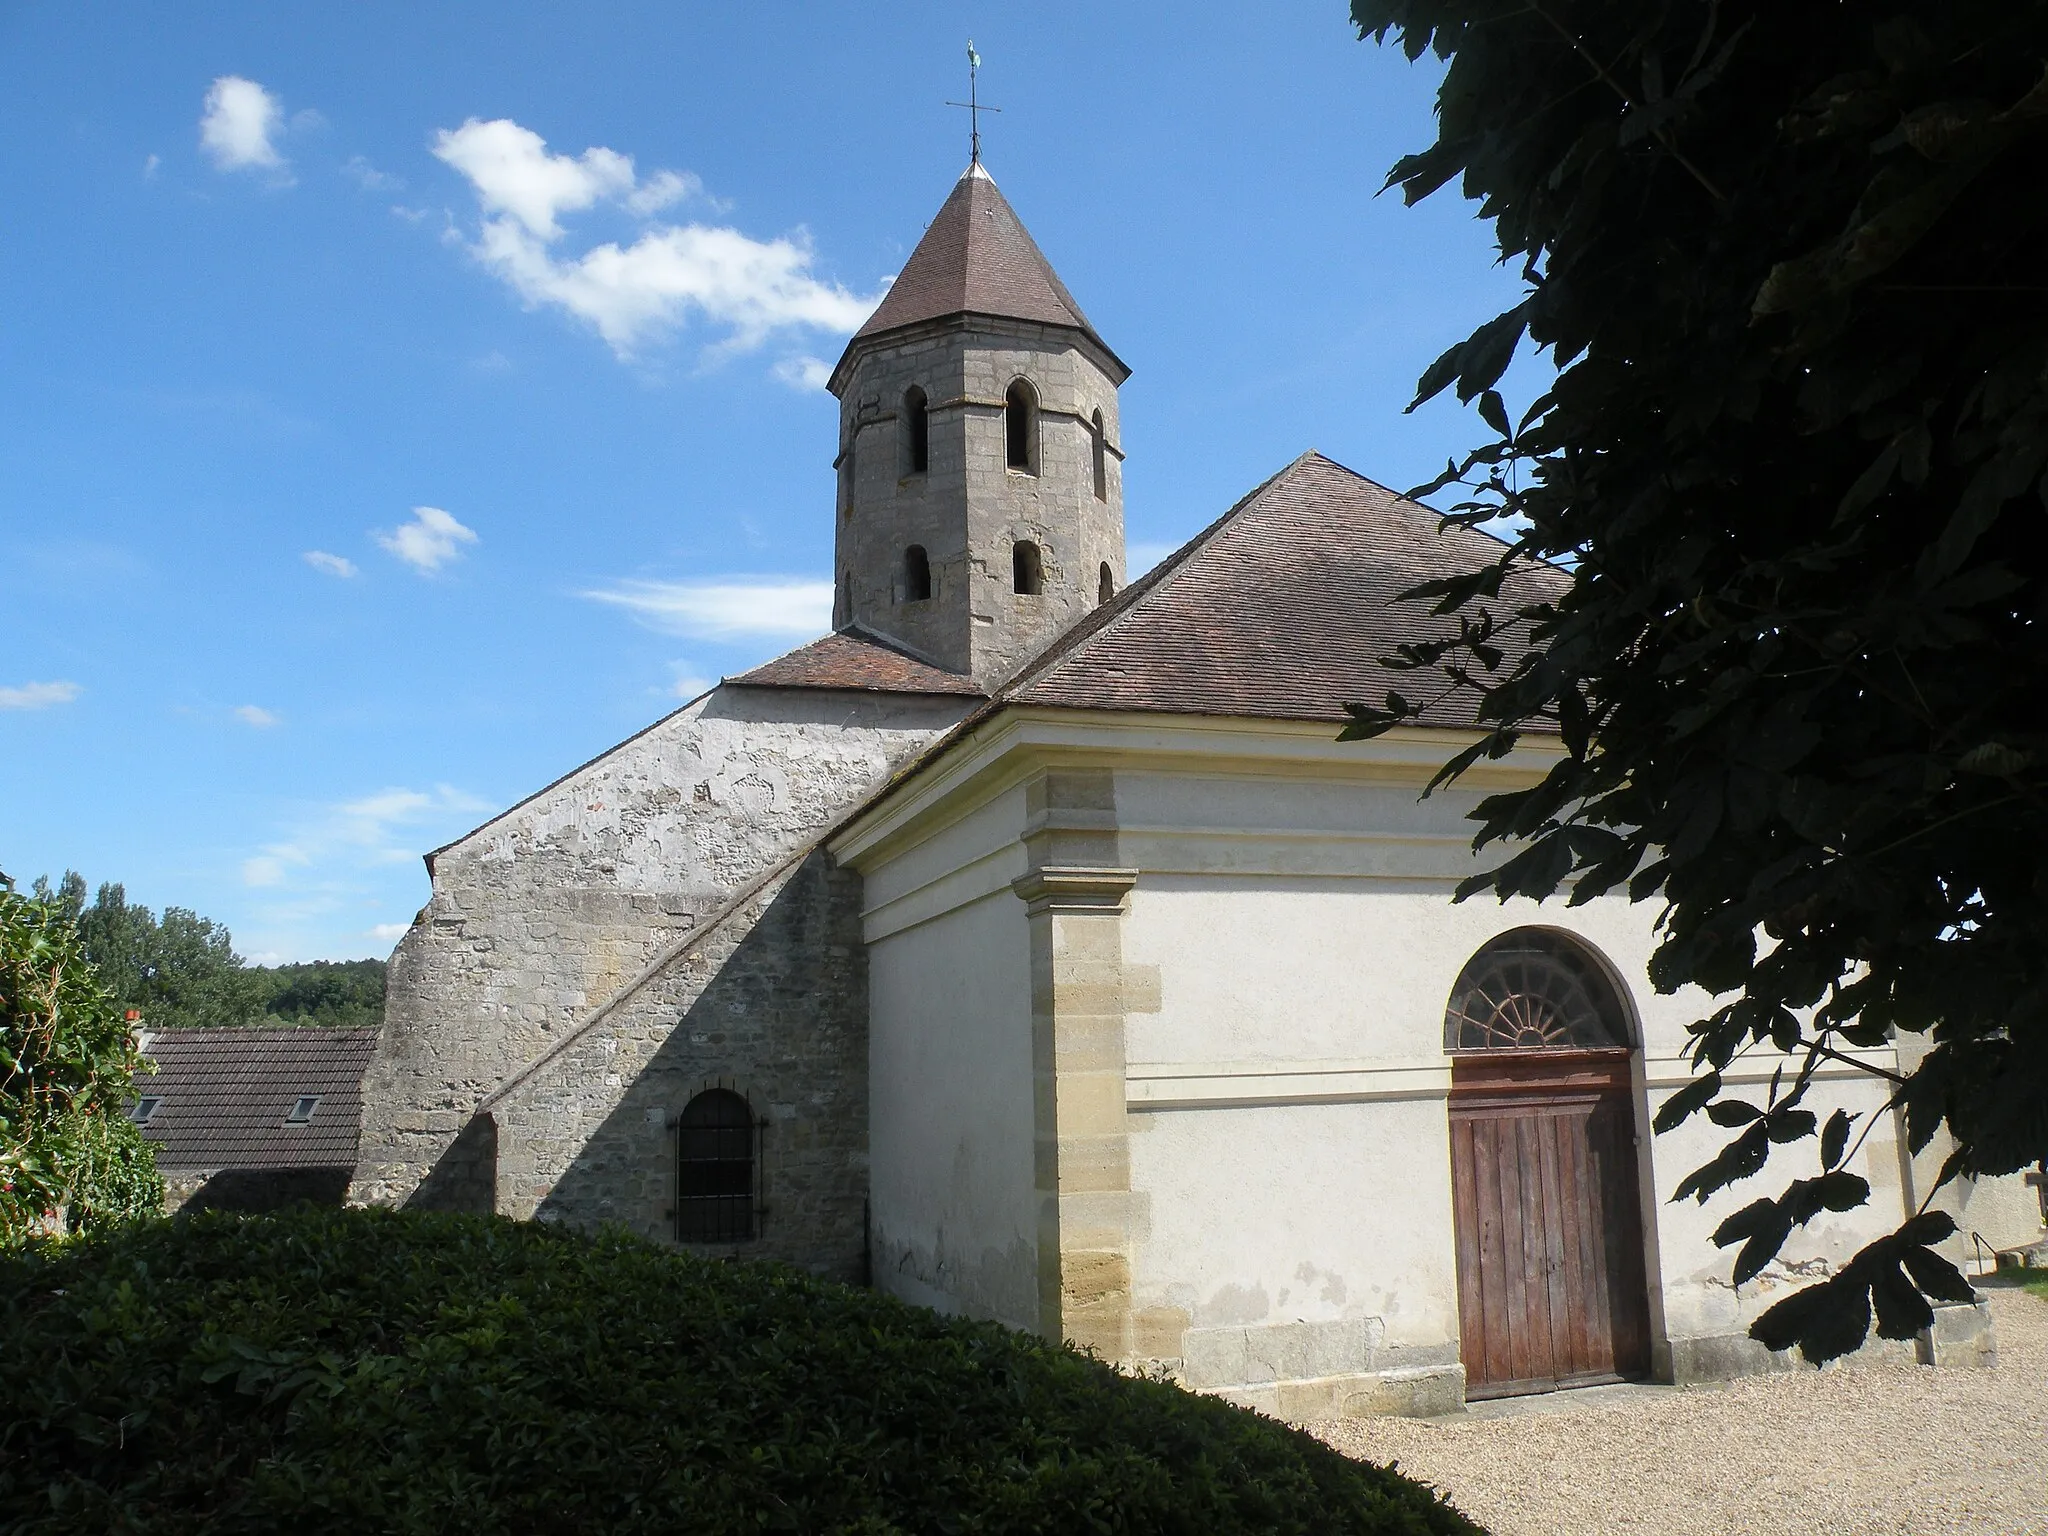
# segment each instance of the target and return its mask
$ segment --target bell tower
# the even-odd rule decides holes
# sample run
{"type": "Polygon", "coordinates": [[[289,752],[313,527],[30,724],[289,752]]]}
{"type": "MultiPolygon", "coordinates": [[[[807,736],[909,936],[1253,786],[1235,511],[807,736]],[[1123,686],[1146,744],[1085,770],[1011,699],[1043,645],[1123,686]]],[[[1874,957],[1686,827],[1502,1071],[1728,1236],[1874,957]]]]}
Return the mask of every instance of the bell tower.
{"type": "Polygon", "coordinates": [[[866,631],[990,689],[1125,583],[1118,389],[1130,372],[1096,333],[978,160],[962,175],[877,311],[850,341],[828,384],[840,402],[834,628],[866,631]]]}

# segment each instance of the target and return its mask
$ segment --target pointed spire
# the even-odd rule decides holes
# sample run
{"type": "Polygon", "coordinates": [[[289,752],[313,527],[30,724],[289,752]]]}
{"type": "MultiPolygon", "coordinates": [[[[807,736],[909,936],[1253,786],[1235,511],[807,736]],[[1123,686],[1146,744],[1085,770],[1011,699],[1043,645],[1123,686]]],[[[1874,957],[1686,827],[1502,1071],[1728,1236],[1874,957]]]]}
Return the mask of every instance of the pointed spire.
{"type": "Polygon", "coordinates": [[[999,190],[983,163],[974,160],[964,172],[877,310],[856,334],[850,347],[886,331],[964,313],[1025,320],[1082,331],[1105,352],[1109,351],[999,190]]]}

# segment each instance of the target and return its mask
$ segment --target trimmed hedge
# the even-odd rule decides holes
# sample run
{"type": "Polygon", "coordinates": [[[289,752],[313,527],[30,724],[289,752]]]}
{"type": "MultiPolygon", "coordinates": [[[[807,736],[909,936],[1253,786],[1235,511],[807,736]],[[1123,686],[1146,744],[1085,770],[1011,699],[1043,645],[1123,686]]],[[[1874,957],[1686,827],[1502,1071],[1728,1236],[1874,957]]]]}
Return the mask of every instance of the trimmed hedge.
{"type": "Polygon", "coordinates": [[[1085,1356],[990,1324],[961,1322],[774,1266],[709,1263],[620,1235],[589,1237],[501,1218],[307,1208],[264,1218],[210,1212],[0,1258],[0,1527],[12,1532],[851,1532],[1401,1533],[1410,1536],[1479,1532],[1432,1491],[1389,1470],[1353,1462],[1280,1423],[1162,1383],[1128,1378],[1085,1356]]]}

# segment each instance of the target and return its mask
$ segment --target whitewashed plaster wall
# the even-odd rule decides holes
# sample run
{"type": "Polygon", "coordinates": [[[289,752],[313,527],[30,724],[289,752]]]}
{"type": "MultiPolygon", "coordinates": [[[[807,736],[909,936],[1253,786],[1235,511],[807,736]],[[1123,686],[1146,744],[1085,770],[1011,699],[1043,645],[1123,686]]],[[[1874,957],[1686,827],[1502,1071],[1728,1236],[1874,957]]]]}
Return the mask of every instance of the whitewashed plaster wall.
{"type": "MultiPolygon", "coordinates": [[[[1137,1358],[1168,1358],[1190,1382],[1281,1412],[1330,1399],[1331,1380],[1424,1377],[1456,1370],[1458,1327],[1443,1017],[1458,972],[1488,939],[1525,925],[1568,930],[1608,962],[1644,1040],[1636,1074],[1646,1258],[1660,1370],[1698,1377],[1769,1366],[1742,1333],[1765,1305],[1895,1223],[1902,1208],[1895,1133],[1874,1079],[1846,1074],[1818,1082],[1807,1102],[1823,1117],[1838,1103],[1876,1122],[1849,1165],[1874,1186],[1869,1208],[1814,1224],[1788,1243],[1782,1262],[1738,1293],[1727,1283],[1733,1256],[1708,1240],[1725,1215],[1812,1167],[1813,1142],[1778,1151],[1765,1175],[1698,1205],[1667,1203],[1680,1180],[1726,1140],[1703,1116],[1663,1139],[1648,1132],[1654,1109],[1690,1079],[1686,1025],[1709,1009],[1703,995],[1656,996],[1646,981],[1654,908],[1611,897],[1585,906],[1450,900],[1455,883],[1475,868],[1465,813],[1478,789],[1423,800],[1413,768],[1372,763],[1369,749],[1282,744],[1271,771],[1248,765],[1244,723],[1229,753],[1205,763],[1201,743],[1146,724],[1075,727],[1056,738],[1067,755],[1114,774],[1114,862],[1137,872],[1121,927],[1132,1228],[1130,1298],[1137,1358]],[[1303,752],[1328,754],[1319,773],[1300,763],[1303,752]],[[1119,765],[1118,734],[1142,747],[1119,765]]],[[[1027,867],[1015,787],[964,816],[977,774],[994,783],[1025,772],[997,745],[924,790],[928,811],[902,810],[893,831],[855,831],[841,849],[864,869],[875,1039],[895,1041],[890,1071],[874,1056],[877,1085],[905,1061],[903,1039],[959,1028],[914,995],[913,984],[964,989],[992,951],[1014,956],[1023,906],[1005,887],[1027,867]],[[946,917],[972,908],[974,927],[946,917]]],[[[890,1168],[912,1145],[885,1152],[876,1088],[876,1211],[909,1195],[890,1168]]],[[[1426,1412],[1441,1396],[1406,1388],[1364,1397],[1382,1407],[1426,1412]]],[[[951,1090],[926,1113],[988,1115],[995,1101],[951,1090]]],[[[1760,1091],[1778,1060],[1767,1052],[1727,1078],[1760,1091]]],[[[985,1088],[1023,1100],[1023,1085],[989,1076],[985,1088]]],[[[921,1133],[933,1148],[970,1128],[921,1133]]]]}
{"type": "Polygon", "coordinates": [[[909,1301],[1031,1329],[1038,1323],[1030,961],[1026,928],[1015,897],[1005,889],[870,943],[870,1149],[872,1274],[876,1284],[909,1301]]]}

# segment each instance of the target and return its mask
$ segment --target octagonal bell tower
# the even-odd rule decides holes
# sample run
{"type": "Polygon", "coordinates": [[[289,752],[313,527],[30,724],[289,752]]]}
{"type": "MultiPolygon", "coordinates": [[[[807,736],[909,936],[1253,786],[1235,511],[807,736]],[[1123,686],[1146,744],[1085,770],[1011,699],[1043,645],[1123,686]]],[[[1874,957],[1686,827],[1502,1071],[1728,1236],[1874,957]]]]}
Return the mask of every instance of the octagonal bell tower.
{"type": "Polygon", "coordinates": [[[978,160],[963,174],[877,311],[852,339],[828,382],[840,405],[834,627],[874,633],[989,690],[1125,583],[1118,389],[1130,372],[1096,333],[978,160]]]}

